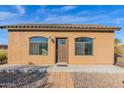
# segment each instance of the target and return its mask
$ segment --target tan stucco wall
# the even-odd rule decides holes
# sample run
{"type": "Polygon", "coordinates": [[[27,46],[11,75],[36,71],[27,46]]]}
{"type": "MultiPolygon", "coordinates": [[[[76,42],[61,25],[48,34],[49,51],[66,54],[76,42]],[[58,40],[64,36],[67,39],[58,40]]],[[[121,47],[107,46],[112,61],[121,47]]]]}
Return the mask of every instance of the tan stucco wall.
{"type": "Polygon", "coordinates": [[[114,50],[114,33],[112,32],[48,32],[34,31],[36,32],[31,31],[27,32],[29,31],[9,31],[9,35],[8,50],[8,63],[11,64],[27,64],[30,62],[36,64],[54,64],[55,62],[55,37],[68,37],[68,52],[69,50],[68,57],[68,64],[113,64],[114,60],[113,58],[114,50]],[[30,56],[29,53],[29,38],[34,36],[40,36],[49,37],[48,42],[48,56],[30,56]],[[78,37],[89,37],[94,38],[93,45],[93,56],[75,56],[75,44],[74,39],[78,37]],[[54,39],[54,42],[51,40],[54,39]]]}

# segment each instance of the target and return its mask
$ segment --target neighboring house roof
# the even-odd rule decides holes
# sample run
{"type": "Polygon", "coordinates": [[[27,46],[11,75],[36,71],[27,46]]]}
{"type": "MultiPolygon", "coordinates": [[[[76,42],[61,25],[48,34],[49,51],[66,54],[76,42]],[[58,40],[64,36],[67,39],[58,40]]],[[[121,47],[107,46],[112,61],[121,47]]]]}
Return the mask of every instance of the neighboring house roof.
{"type": "Polygon", "coordinates": [[[120,30],[121,28],[120,27],[108,26],[101,25],[91,24],[19,24],[15,25],[12,25],[0,26],[1,29],[16,30],[35,30],[33,29],[42,30],[52,30],[50,31],[55,30],[78,30],[76,31],[80,30],[78,31],[85,30],[96,30],[111,31],[120,30]]]}

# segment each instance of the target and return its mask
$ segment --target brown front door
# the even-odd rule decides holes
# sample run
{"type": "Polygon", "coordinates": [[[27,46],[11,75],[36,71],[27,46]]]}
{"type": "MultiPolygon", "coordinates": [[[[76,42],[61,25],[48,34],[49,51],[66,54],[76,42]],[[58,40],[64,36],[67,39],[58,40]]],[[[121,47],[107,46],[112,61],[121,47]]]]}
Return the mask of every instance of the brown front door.
{"type": "Polygon", "coordinates": [[[60,62],[64,63],[62,62],[67,63],[68,57],[68,49],[67,42],[67,38],[56,38],[56,62],[60,62]]]}

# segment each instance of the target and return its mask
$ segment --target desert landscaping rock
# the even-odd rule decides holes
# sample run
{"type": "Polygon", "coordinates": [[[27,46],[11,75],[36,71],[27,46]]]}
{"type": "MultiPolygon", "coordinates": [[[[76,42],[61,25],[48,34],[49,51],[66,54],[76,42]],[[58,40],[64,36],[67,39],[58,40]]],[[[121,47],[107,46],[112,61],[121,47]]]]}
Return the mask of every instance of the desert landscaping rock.
{"type": "Polygon", "coordinates": [[[124,74],[120,74],[106,73],[78,73],[74,72],[76,73],[72,73],[72,77],[74,84],[75,87],[78,88],[123,88],[124,86],[124,82],[123,84],[124,78],[124,74]]]}
{"type": "Polygon", "coordinates": [[[34,88],[41,87],[42,88],[46,83],[47,85],[47,73],[31,72],[33,73],[21,73],[17,74],[16,72],[16,74],[10,73],[0,73],[0,87],[3,87],[6,88],[4,87],[9,88],[22,88],[20,87],[29,88],[34,88]]]}

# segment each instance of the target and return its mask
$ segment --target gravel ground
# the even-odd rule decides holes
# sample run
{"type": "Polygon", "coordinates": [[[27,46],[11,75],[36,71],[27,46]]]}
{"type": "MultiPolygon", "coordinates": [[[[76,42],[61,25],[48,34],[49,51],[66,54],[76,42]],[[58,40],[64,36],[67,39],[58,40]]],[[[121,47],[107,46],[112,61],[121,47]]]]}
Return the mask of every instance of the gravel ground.
{"type": "Polygon", "coordinates": [[[46,68],[42,66],[30,65],[1,65],[0,68],[0,87],[7,88],[35,88],[42,87],[40,88],[44,87],[47,82],[47,74],[48,74],[44,68],[46,68]]]}
{"type": "Polygon", "coordinates": [[[72,77],[74,84],[75,88],[123,88],[124,86],[124,82],[123,84],[124,78],[124,74],[120,74],[108,73],[80,73],[74,72],[73,74],[72,72],[72,77]]]}
{"type": "Polygon", "coordinates": [[[26,73],[17,72],[19,73],[13,73],[1,72],[0,75],[0,87],[3,88],[43,88],[47,83],[47,78],[48,80],[47,76],[47,73],[36,72],[26,73]]]}

